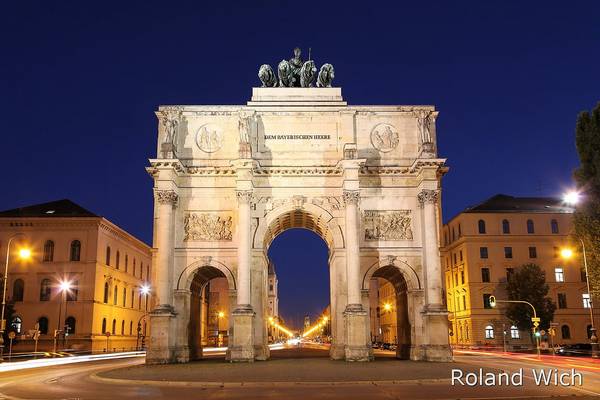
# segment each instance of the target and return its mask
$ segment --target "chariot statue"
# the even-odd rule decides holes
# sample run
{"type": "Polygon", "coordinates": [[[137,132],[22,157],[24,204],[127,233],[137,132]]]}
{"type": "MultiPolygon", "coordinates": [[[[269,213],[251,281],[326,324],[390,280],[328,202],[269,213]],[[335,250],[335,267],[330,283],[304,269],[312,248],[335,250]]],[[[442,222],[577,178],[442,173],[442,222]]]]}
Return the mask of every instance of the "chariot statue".
{"type": "MultiPolygon", "coordinates": [[[[317,70],[315,62],[310,57],[310,50],[309,53],[309,58],[306,62],[302,60],[300,48],[295,47],[293,57],[288,60],[282,60],[277,67],[277,79],[273,70],[270,65],[266,64],[261,65],[258,75],[262,83],[262,87],[302,87],[307,88],[313,86],[317,77],[317,70]]],[[[332,64],[326,63],[321,68],[318,75],[317,84],[318,87],[330,87],[334,77],[334,70],[332,64]]]]}

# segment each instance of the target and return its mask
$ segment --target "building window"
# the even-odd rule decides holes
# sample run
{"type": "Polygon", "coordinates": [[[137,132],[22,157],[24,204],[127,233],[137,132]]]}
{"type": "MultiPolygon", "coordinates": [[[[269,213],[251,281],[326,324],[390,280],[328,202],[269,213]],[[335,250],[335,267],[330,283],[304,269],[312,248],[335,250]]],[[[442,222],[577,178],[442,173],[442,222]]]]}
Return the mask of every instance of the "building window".
{"type": "Polygon", "coordinates": [[[139,293],[138,304],[138,309],[141,309],[142,303],[142,295],[143,294],[139,293]]]}
{"type": "Polygon", "coordinates": [[[488,248],[486,247],[480,247],[480,258],[483,259],[487,259],[488,257],[488,248]]]}
{"type": "Polygon", "coordinates": [[[135,299],[134,295],[134,291],[132,288],[131,295],[131,308],[134,308],[134,299],[135,299]]]}
{"type": "Polygon", "coordinates": [[[111,251],[110,246],[107,246],[106,251],[106,255],[105,264],[108,266],[110,266],[111,255],[111,251]]]}
{"type": "Polygon", "coordinates": [[[582,294],[583,306],[585,308],[590,308],[591,306],[590,295],[588,294],[582,294]]]}
{"type": "Polygon", "coordinates": [[[41,281],[40,290],[40,301],[49,301],[51,296],[51,284],[50,279],[44,279],[41,281]]]}
{"type": "Polygon", "coordinates": [[[561,334],[563,339],[570,339],[571,337],[570,333],[570,329],[568,325],[562,325],[561,328],[561,334]]]}
{"type": "Polygon", "coordinates": [[[80,261],[81,253],[81,244],[79,240],[75,240],[71,242],[70,249],[70,261],[80,261]]]}
{"type": "Polygon", "coordinates": [[[510,332],[512,340],[513,339],[519,339],[520,337],[520,333],[518,329],[515,325],[514,325],[510,327],[510,332]]]}
{"type": "Polygon", "coordinates": [[[122,301],[122,306],[125,307],[126,307],[126,289],[124,286],[123,290],[122,301]]]}
{"type": "Polygon", "coordinates": [[[24,281],[21,279],[16,279],[13,284],[13,295],[12,300],[16,302],[22,302],[24,297],[24,281]]]}
{"type": "Polygon", "coordinates": [[[567,308],[567,300],[566,293],[558,293],[558,307],[559,309],[563,309],[567,308]]]}
{"type": "Polygon", "coordinates": [[[150,269],[150,265],[148,265],[150,264],[146,265],[146,280],[149,281],[150,281],[150,277],[149,273],[150,269]]]}
{"type": "Polygon", "coordinates": [[[125,322],[126,321],[122,320],[121,329],[121,335],[125,335],[125,322]]]}
{"type": "Polygon", "coordinates": [[[118,299],[118,287],[119,286],[115,285],[113,293],[113,304],[116,305],[117,305],[118,299]]]}
{"type": "Polygon", "coordinates": [[[136,274],[136,261],[134,257],[133,262],[133,276],[137,275],[136,274]]]}
{"type": "Polygon", "coordinates": [[[459,252],[459,259],[462,263],[463,259],[463,253],[461,249],[459,252]]]}
{"type": "Polygon", "coordinates": [[[479,234],[484,234],[486,233],[486,229],[485,222],[484,220],[479,220],[478,223],[478,230],[479,234]]]}
{"type": "Polygon", "coordinates": [[[564,282],[564,272],[563,268],[559,267],[556,267],[555,270],[555,281],[558,282],[564,282]]]}
{"type": "Polygon", "coordinates": [[[457,263],[457,258],[456,253],[453,253],[453,262],[455,266],[457,263]]]}
{"type": "Polygon", "coordinates": [[[143,279],[143,262],[140,262],[140,279],[143,279]]]}
{"type": "Polygon", "coordinates": [[[529,258],[537,258],[537,251],[536,247],[529,247],[529,258]]]}
{"type": "Polygon", "coordinates": [[[463,284],[464,286],[465,282],[465,277],[464,270],[462,270],[460,271],[461,275],[461,284],[463,284]]]}
{"type": "Polygon", "coordinates": [[[74,317],[70,316],[65,320],[65,327],[67,335],[71,335],[76,333],[76,321],[74,317]]]}
{"type": "Polygon", "coordinates": [[[559,229],[557,220],[556,219],[552,219],[551,222],[551,230],[552,234],[557,234],[559,233],[559,229]]]}
{"type": "Polygon", "coordinates": [[[456,228],[452,227],[452,241],[454,242],[456,240],[455,229],[456,228]]]}
{"type": "Polygon", "coordinates": [[[508,220],[504,219],[502,222],[502,228],[503,234],[509,234],[510,232],[510,224],[508,220]]]}
{"type": "Polygon", "coordinates": [[[104,286],[104,290],[103,301],[104,303],[108,303],[109,291],[109,283],[107,282],[105,282],[104,286]]]}
{"type": "Polygon", "coordinates": [[[465,310],[466,310],[466,295],[463,295],[462,298],[462,309],[465,310]]]}
{"type": "Polygon", "coordinates": [[[510,268],[506,268],[506,276],[507,282],[511,280],[514,274],[514,268],[508,267],[510,268]]]}
{"type": "Polygon", "coordinates": [[[125,272],[128,272],[128,256],[126,253],[125,258],[125,272]]]}
{"type": "Polygon", "coordinates": [[[114,336],[116,333],[116,319],[113,319],[112,324],[112,328],[111,332],[114,336]]]}
{"type": "Polygon", "coordinates": [[[79,283],[78,281],[74,281],[70,290],[67,291],[66,296],[66,300],[69,301],[77,301],[78,297],[78,287],[79,283]]]}
{"type": "Polygon", "coordinates": [[[21,334],[22,326],[22,321],[21,317],[17,316],[15,316],[11,319],[10,326],[10,330],[11,330],[18,334],[21,334]]]}
{"type": "Polygon", "coordinates": [[[48,332],[48,318],[44,317],[40,317],[38,320],[38,329],[41,335],[42,334],[47,334],[48,332]]]}
{"type": "Polygon", "coordinates": [[[116,252],[116,256],[115,263],[116,269],[120,269],[120,252],[118,251],[116,252]]]}
{"type": "Polygon", "coordinates": [[[490,282],[490,269],[486,267],[481,269],[482,282],[490,282]]]}
{"type": "Polygon", "coordinates": [[[487,325],[485,328],[485,338],[488,339],[494,339],[494,329],[492,325],[487,325]]]}
{"type": "Polygon", "coordinates": [[[534,234],[535,232],[534,226],[534,222],[533,221],[529,219],[526,223],[527,227],[527,233],[530,234],[534,234]]]}
{"type": "Polygon", "coordinates": [[[458,227],[458,237],[460,238],[462,235],[461,226],[459,222],[458,227]]]}
{"type": "Polygon", "coordinates": [[[129,330],[129,334],[131,337],[133,330],[133,321],[130,321],[129,330]]]}
{"type": "Polygon", "coordinates": [[[512,247],[504,247],[504,252],[505,258],[510,259],[512,259],[513,258],[512,247]]]}
{"type": "Polygon", "coordinates": [[[485,309],[491,309],[492,307],[490,303],[490,298],[491,294],[483,294],[483,304],[485,309]]]}
{"type": "Polygon", "coordinates": [[[101,327],[102,334],[106,333],[106,328],[107,328],[106,324],[107,324],[106,318],[103,318],[102,323],[102,329],[101,327]]]}
{"type": "Polygon", "coordinates": [[[53,261],[54,253],[54,242],[51,240],[47,240],[44,245],[43,256],[43,261],[46,262],[51,262],[53,261]]]}

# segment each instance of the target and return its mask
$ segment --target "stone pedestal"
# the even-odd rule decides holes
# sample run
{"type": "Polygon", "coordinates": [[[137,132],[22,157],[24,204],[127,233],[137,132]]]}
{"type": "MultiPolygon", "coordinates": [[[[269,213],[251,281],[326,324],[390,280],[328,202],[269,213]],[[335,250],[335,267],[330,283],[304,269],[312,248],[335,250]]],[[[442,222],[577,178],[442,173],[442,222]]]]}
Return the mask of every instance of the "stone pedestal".
{"type": "Polygon", "coordinates": [[[177,361],[174,349],[171,328],[172,320],[175,316],[172,310],[161,308],[153,310],[150,314],[150,320],[151,328],[150,341],[146,355],[146,364],[162,364],[173,363],[177,361]]]}
{"type": "Polygon", "coordinates": [[[233,337],[228,349],[228,359],[232,362],[253,362],[255,358],[254,337],[254,329],[253,325],[255,314],[251,308],[238,308],[232,313],[233,323],[233,337]]]}
{"type": "Polygon", "coordinates": [[[430,306],[425,309],[423,313],[424,325],[426,332],[426,342],[421,347],[421,359],[428,361],[443,362],[449,362],[453,360],[452,350],[449,343],[448,330],[448,312],[442,306],[430,306]]]}
{"type": "Polygon", "coordinates": [[[332,344],[330,347],[330,352],[329,350],[330,358],[333,360],[344,360],[345,358],[345,345],[341,344],[332,344]]]}
{"type": "Polygon", "coordinates": [[[346,337],[346,342],[344,348],[344,357],[346,361],[370,361],[370,346],[368,346],[369,339],[367,336],[366,324],[368,324],[368,318],[367,311],[363,309],[360,304],[356,304],[352,305],[348,305],[344,313],[346,337]]]}

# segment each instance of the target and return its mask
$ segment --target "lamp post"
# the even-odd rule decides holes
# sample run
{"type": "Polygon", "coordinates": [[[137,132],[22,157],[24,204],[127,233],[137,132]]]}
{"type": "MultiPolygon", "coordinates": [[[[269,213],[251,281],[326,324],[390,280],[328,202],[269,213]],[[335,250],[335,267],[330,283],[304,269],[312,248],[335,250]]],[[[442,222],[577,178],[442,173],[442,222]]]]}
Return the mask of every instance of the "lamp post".
{"type": "Polygon", "coordinates": [[[533,331],[536,342],[536,349],[538,358],[540,358],[540,345],[538,327],[540,320],[537,316],[535,307],[530,303],[526,301],[522,300],[497,300],[494,296],[490,296],[489,304],[493,308],[495,308],[497,303],[514,303],[525,304],[531,307],[533,311],[533,318],[531,318],[533,325],[533,331]]]}
{"type": "MultiPolygon", "coordinates": [[[[585,275],[586,277],[586,282],[587,292],[589,300],[589,307],[591,327],[590,330],[590,339],[592,350],[592,358],[600,358],[600,350],[598,340],[594,323],[594,319],[592,295],[590,288],[586,254],[584,241],[580,238],[577,239],[581,242],[582,250],[582,255],[585,275]]],[[[563,259],[568,259],[572,258],[573,254],[572,250],[568,248],[563,248],[561,251],[561,255],[563,259]]]]}
{"type": "MultiPolygon", "coordinates": [[[[144,284],[140,289],[140,293],[145,296],[145,309],[143,315],[139,318],[137,326],[136,351],[140,348],[139,344],[141,337],[145,338],[146,333],[145,328],[142,336],[142,330],[141,321],[147,317],[148,311],[148,297],[151,291],[150,286],[144,284]]],[[[142,341],[142,347],[144,347],[144,340],[142,341]]]]}
{"type": "MultiPolygon", "coordinates": [[[[7,247],[5,268],[3,278],[3,284],[2,307],[0,321],[0,361],[3,361],[4,343],[4,333],[6,329],[5,313],[6,303],[6,295],[8,283],[8,271],[10,255],[10,247],[12,242],[16,237],[23,236],[23,233],[18,233],[11,236],[8,241],[7,247]]],[[[22,260],[26,260],[31,258],[31,250],[27,248],[21,248],[19,251],[19,256],[22,260]]]]}
{"type": "MultiPolygon", "coordinates": [[[[592,354],[592,358],[600,358],[600,348],[594,322],[594,318],[593,309],[594,305],[590,288],[589,276],[588,271],[585,244],[581,237],[577,237],[581,244],[582,248],[582,255],[586,280],[586,284],[589,303],[591,328],[590,329],[590,338],[592,354]]],[[[579,202],[581,195],[576,191],[572,191],[565,194],[563,198],[565,203],[575,206],[579,202]]],[[[573,257],[573,250],[565,248],[561,252],[561,256],[566,259],[573,257]]]]}
{"type": "Polygon", "coordinates": [[[61,281],[59,284],[59,290],[62,296],[59,303],[59,310],[57,323],[57,327],[55,331],[54,338],[54,343],[53,350],[56,354],[57,348],[57,343],[58,337],[61,331],[60,329],[61,325],[62,305],[64,300],[65,306],[65,314],[66,316],[67,309],[66,298],[66,294],[71,288],[71,282],[67,281],[61,281]]]}

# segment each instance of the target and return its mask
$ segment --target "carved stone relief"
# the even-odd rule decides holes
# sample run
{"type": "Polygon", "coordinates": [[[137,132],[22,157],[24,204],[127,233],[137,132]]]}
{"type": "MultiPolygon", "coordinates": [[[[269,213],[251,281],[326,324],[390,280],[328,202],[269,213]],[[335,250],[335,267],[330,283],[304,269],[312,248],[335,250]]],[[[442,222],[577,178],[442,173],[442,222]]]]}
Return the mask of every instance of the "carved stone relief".
{"type": "Polygon", "coordinates": [[[184,241],[232,241],[232,216],[214,213],[192,213],[185,215],[184,226],[184,241]]]}
{"type": "Polygon", "coordinates": [[[398,146],[399,140],[399,136],[397,131],[393,125],[385,123],[380,123],[373,128],[370,136],[373,147],[381,152],[388,152],[394,150],[398,146]]]}
{"type": "Polygon", "coordinates": [[[413,235],[411,225],[411,210],[388,211],[370,210],[365,210],[363,216],[363,222],[365,233],[365,240],[413,240],[413,235]]]}
{"type": "Polygon", "coordinates": [[[199,128],[196,134],[196,142],[199,148],[203,151],[207,153],[213,153],[219,150],[222,146],[222,133],[221,128],[213,124],[205,124],[199,128]]]}

